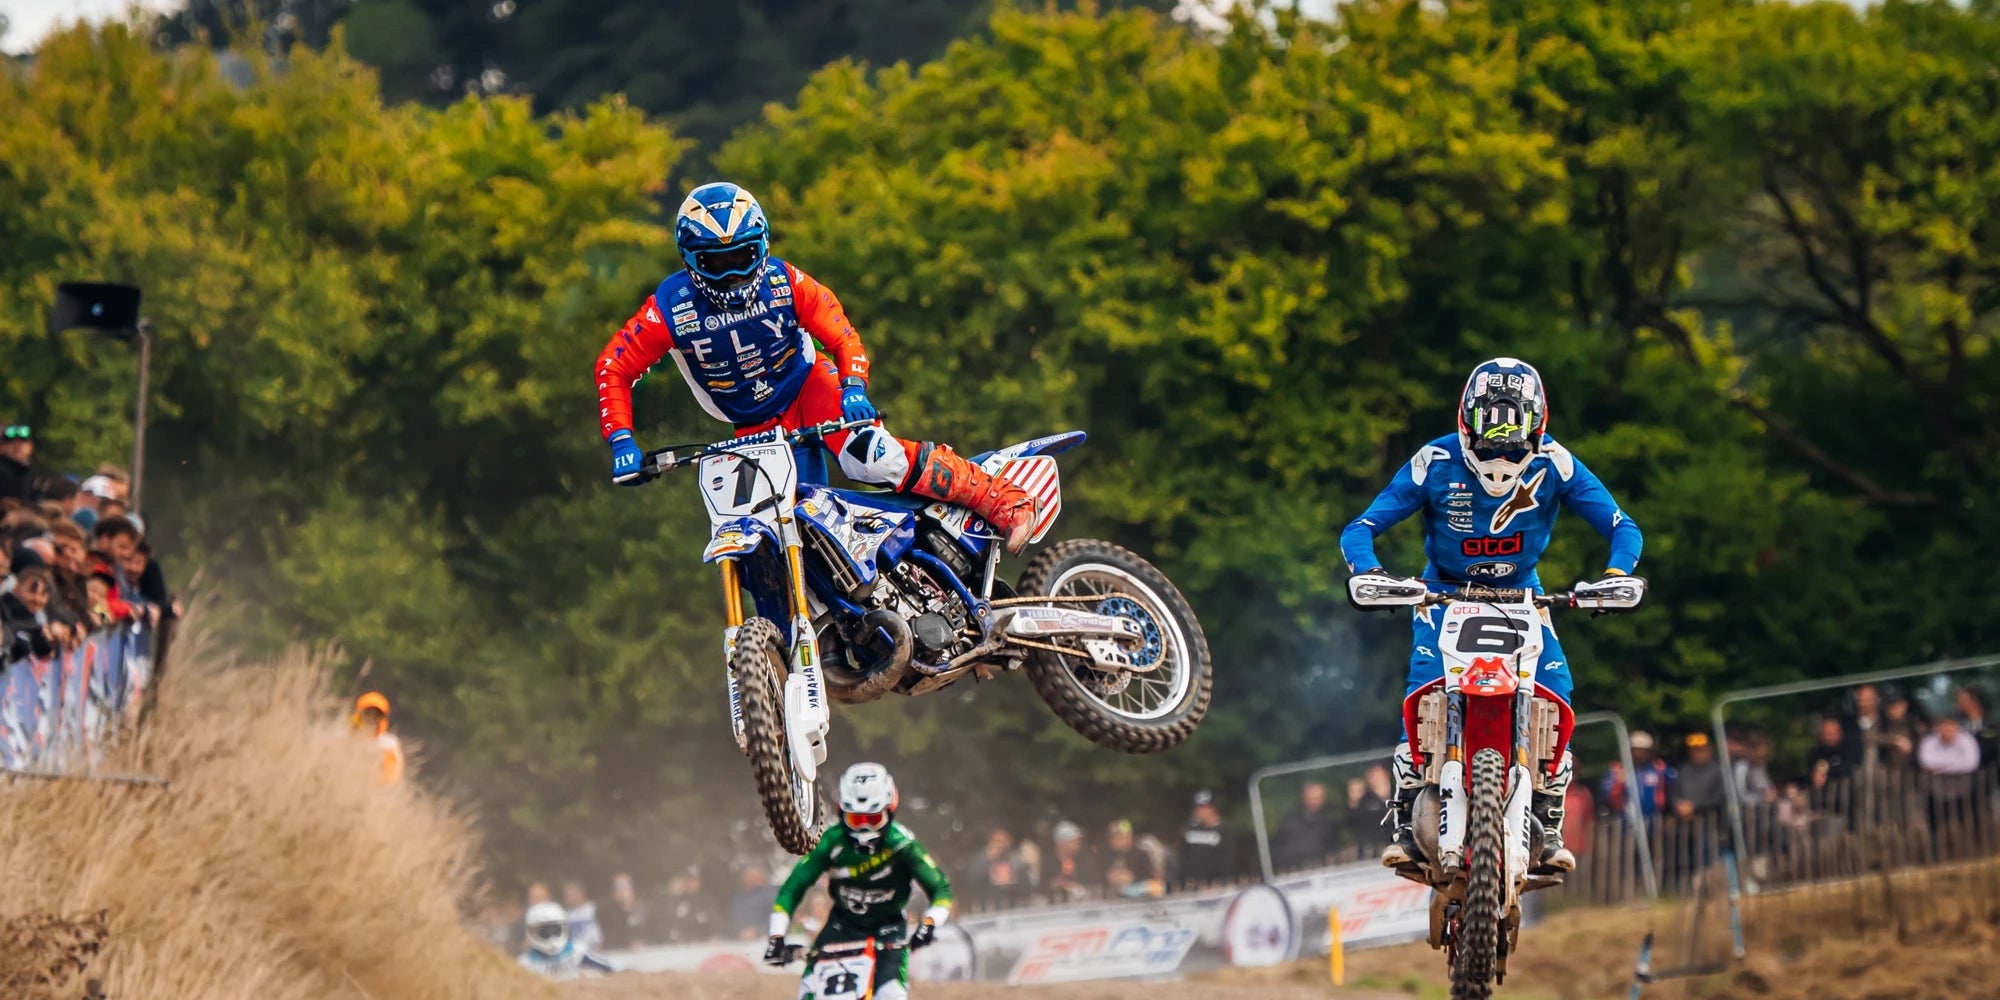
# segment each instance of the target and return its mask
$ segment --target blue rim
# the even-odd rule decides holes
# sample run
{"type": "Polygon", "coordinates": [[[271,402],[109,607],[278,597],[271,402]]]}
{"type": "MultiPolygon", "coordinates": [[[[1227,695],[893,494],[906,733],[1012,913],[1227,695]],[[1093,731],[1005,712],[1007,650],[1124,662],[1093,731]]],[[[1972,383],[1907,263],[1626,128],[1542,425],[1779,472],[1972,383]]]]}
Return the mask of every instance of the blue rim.
{"type": "Polygon", "coordinates": [[[1097,613],[1130,619],[1140,626],[1144,643],[1133,655],[1135,669],[1147,669],[1158,664],[1164,655],[1164,643],[1162,633],[1156,620],[1146,608],[1130,598],[1122,597],[1112,597],[1100,602],[1096,609],[1097,613]]]}

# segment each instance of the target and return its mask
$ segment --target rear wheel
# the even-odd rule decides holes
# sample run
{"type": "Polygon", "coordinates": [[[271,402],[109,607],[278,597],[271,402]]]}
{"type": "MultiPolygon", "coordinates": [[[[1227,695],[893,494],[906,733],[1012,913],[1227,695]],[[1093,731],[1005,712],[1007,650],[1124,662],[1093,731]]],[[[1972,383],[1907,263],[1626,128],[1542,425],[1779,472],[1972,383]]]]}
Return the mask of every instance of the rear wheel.
{"type": "Polygon", "coordinates": [[[1505,882],[1505,836],[1503,806],[1506,765],[1501,752],[1489,748],[1477,751],[1472,760],[1465,861],[1468,882],[1451,953],[1451,1000],[1489,1000],[1497,966],[1505,882]]]}
{"type": "Polygon", "coordinates": [[[819,831],[819,805],[814,784],[798,775],[792,764],[783,702],[783,680],[787,673],[788,659],[780,630],[768,619],[752,618],[739,629],[730,667],[737,679],[749,757],[762,803],[778,845],[795,854],[805,855],[814,847],[819,831]]]}
{"type": "Polygon", "coordinates": [[[1165,575],[1138,554],[1107,542],[1085,539],[1066,541],[1040,553],[1025,570],[1017,588],[1022,595],[1085,598],[1062,606],[1127,618],[1137,623],[1144,638],[1133,656],[1133,670],[1099,671],[1077,641],[1063,638],[1052,643],[1075,653],[1035,650],[1027,659],[1027,671],[1038,694],[1066,724],[1102,747],[1137,754],[1161,752],[1187,739],[1205,715],[1212,691],[1212,660],[1204,634],[1185,598],[1165,575]]]}

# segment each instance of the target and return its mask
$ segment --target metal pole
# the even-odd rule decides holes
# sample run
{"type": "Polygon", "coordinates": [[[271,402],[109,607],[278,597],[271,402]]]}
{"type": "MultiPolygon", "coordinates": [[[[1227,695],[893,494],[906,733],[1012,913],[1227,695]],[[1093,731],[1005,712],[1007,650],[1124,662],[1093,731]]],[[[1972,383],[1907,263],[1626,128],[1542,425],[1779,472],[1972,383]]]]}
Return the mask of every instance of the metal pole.
{"type": "Polygon", "coordinates": [[[140,509],[143,482],[150,360],[150,345],[153,327],[149,319],[141,319],[137,328],[139,355],[134,424],[134,445],[130,488],[128,498],[128,508],[135,511],[140,509]]]}
{"type": "Polygon", "coordinates": [[[1343,766],[1394,757],[1394,746],[1378,749],[1312,759],[1262,768],[1252,774],[1247,785],[1262,874],[1266,883],[1276,881],[1269,840],[1267,821],[1261,798],[1261,781],[1282,775],[1343,766]]]}
{"type": "Polygon", "coordinates": [[[170,783],[167,779],[141,775],[109,774],[72,774],[68,773],[5,768],[0,770],[0,777],[58,782],[63,781],[83,781],[116,784],[139,787],[152,787],[166,790],[170,788],[170,783]]]}
{"type": "Polygon", "coordinates": [[[1579,728],[1585,724],[1603,722],[1613,727],[1621,762],[1625,770],[1628,791],[1626,797],[1625,818],[1635,835],[1641,872],[1649,901],[1658,902],[1659,890],[1656,871],[1651,857],[1650,836],[1638,804],[1636,767],[1631,754],[1629,733],[1626,722],[1619,713],[1608,711],[1596,711],[1575,717],[1574,727],[1579,728]]]}
{"type": "MultiPolygon", "coordinates": [[[[2000,666],[2000,654],[1981,657],[1940,661],[1908,667],[1748,689],[1727,693],[1717,700],[1712,711],[1712,723],[1719,756],[1723,765],[1727,803],[1734,853],[1740,865],[1749,858],[1743,815],[1728,748],[1724,711],[1727,706],[1735,703],[1934,675],[2000,666]]],[[[1754,891],[1755,885],[1746,885],[1746,889],[1754,891]]]]}
{"type": "MultiPolygon", "coordinates": [[[[1270,844],[1268,822],[1261,795],[1261,783],[1268,778],[1308,771],[1327,769],[1394,757],[1395,746],[1318,758],[1263,768],[1253,773],[1248,782],[1248,791],[1261,871],[1266,882],[1274,882],[1276,877],[1270,844]]],[[[1659,887],[1651,855],[1649,834],[1641,817],[1635,794],[1627,796],[1627,821],[1635,832],[1642,876],[1650,900],[1658,900],[1659,887]]],[[[1613,727],[1628,780],[1636,792],[1636,770],[1630,752],[1628,728],[1625,720],[1617,712],[1599,711],[1576,716],[1575,727],[1598,723],[1608,723],[1613,727]]]]}

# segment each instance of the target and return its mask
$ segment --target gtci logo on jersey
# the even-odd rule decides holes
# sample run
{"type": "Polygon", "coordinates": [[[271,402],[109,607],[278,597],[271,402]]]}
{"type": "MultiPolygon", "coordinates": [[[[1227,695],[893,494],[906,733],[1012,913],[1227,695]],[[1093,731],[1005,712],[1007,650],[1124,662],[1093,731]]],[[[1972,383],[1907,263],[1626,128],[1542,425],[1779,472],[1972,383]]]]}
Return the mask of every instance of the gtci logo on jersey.
{"type": "MultiPolygon", "coordinates": [[[[1523,533],[1518,531],[1510,536],[1502,537],[1485,537],[1464,539],[1461,543],[1461,553],[1468,558],[1487,558],[1516,556],[1521,554],[1524,548],[1523,533]]],[[[1468,573],[1472,572],[1472,568],[1468,568],[1468,573]]]]}

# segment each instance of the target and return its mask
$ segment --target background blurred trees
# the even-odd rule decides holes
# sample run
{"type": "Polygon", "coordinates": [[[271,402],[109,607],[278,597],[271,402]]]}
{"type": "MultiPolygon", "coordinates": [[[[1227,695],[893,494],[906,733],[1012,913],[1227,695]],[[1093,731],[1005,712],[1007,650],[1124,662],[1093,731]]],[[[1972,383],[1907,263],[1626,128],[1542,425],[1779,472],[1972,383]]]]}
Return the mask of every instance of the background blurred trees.
{"type": "MultiPolygon", "coordinates": [[[[698,564],[701,515],[683,489],[612,490],[591,416],[590,358],[673,260],[655,205],[688,143],[603,88],[712,136],[770,97],[786,100],[712,153],[717,167],[760,193],[776,224],[777,249],[837,289],[869,342],[899,432],[983,447],[1074,426],[1093,434],[1066,466],[1066,532],[1107,536],[1151,552],[1189,591],[1218,651],[1217,707],[1193,742],[1157,760],[1096,752],[1006,681],[841,713],[840,754],[889,758],[935,800],[962,786],[1011,815],[1094,809],[1172,818],[1182,800],[1159,790],[1237,781],[1257,763],[1389,741],[1409,642],[1401,618],[1355,616],[1341,600],[1337,532],[1423,441],[1446,431],[1464,370],[1496,353],[1533,359],[1552,382],[1553,431],[1611,485],[1644,528],[1655,599],[1644,614],[1567,624],[1580,700],[1657,727],[1691,722],[1728,687],[1993,650],[1999,640],[1983,580],[2000,539],[1993,507],[2000,257],[2000,26],[1990,6],[1516,0],[1458,7],[1361,0],[1330,25],[1267,12],[1209,36],[1144,10],[1000,12],[986,23],[889,17],[866,3],[737,4],[712,32],[669,31],[698,20],[557,0],[526,98],[488,95],[434,108],[381,100],[376,75],[342,53],[298,50],[237,88],[199,51],[163,52],[120,28],[53,39],[30,74],[1,79],[0,306],[0,401],[73,465],[121,454],[130,360],[89,340],[44,337],[41,312],[61,277],[140,281],[159,331],[149,512],[235,599],[230,634],[244,646],[332,636],[394,696],[441,778],[484,804],[505,860],[552,848],[656,858],[693,815],[751,815],[755,802],[725,731],[715,585],[698,564]]],[[[345,20],[355,49],[434,38],[477,43],[458,6],[360,2],[345,20]]],[[[640,388],[641,438],[654,443],[719,435],[670,376],[640,388]]],[[[1601,570],[1603,543],[1571,518],[1548,556],[1551,583],[1601,570]]],[[[1386,539],[1397,566],[1418,567],[1414,527],[1386,539]]]]}

